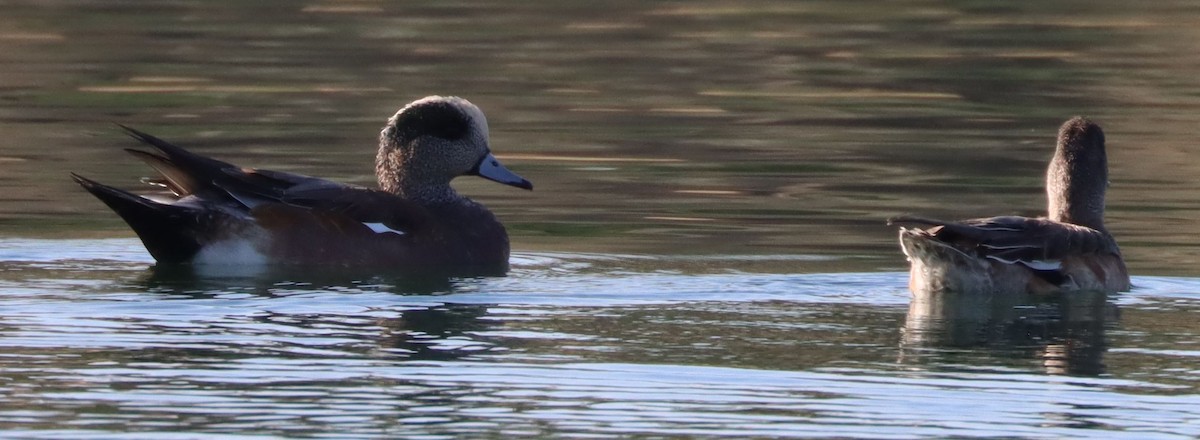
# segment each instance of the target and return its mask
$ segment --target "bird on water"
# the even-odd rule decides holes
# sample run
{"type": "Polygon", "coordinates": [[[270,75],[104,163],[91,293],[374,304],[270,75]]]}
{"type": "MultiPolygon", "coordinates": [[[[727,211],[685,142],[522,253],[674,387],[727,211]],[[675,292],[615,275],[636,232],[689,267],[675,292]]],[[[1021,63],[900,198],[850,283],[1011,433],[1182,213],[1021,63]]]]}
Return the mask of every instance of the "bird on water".
{"type": "Polygon", "coordinates": [[[243,264],[357,266],[408,271],[432,270],[477,274],[502,274],[508,270],[509,240],[505,228],[486,207],[457,193],[449,184],[456,176],[473,175],[530,191],[532,183],[503,167],[490,150],[487,120],[480,109],[463,98],[432,96],[409,103],[389,119],[380,134],[375,166],[378,188],[365,188],[292,173],[242,167],[193,153],[133,128],[121,126],[132,137],[156,150],[125,150],[154,168],[161,176],[147,181],[171,191],[166,200],[141,196],[73,174],[74,180],[124,218],[159,264],[243,264]]]}

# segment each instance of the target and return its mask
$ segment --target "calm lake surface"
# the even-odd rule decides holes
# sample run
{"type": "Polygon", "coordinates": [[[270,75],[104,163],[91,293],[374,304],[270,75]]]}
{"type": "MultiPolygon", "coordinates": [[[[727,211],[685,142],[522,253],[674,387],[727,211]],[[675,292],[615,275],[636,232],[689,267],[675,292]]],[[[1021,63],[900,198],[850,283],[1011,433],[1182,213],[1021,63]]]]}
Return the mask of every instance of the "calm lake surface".
{"type": "Polygon", "coordinates": [[[1200,141],[1200,5],[1193,2],[1052,1],[1008,3],[965,1],[646,2],[116,1],[0,1],[0,438],[413,437],[1013,437],[1196,438],[1200,432],[1200,141]],[[230,162],[371,185],[377,130],[398,107],[428,94],[463,95],[488,113],[493,151],[538,189],[527,193],[476,179],[459,179],[458,190],[491,207],[511,231],[514,269],[504,278],[401,279],[373,273],[160,269],[118,218],[66,178],[70,171],[133,190],[152,171],[120,150],[137,146],[112,124],[123,123],[230,162]],[[909,298],[904,260],[884,219],[903,212],[950,218],[1043,212],[1042,176],[1059,123],[1078,113],[1095,119],[1107,133],[1111,181],[1107,217],[1134,274],[1134,291],[1004,304],[976,299],[933,305],[909,298]]]}

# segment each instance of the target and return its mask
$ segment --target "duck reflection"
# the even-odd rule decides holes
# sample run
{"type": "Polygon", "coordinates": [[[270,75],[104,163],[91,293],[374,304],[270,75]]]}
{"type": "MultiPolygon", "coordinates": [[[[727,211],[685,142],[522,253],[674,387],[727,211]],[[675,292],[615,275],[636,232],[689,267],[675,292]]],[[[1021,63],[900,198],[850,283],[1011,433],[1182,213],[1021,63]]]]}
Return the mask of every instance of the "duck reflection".
{"type": "Polygon", "coordinates": [[[272,295],[281,287],[359,291],[364,290],[385,290],[402,295],[433,295],[453,293],[457,282],[468,282],[472,278],[459,278],[437,273],[401,273],[385,274],[348,271],[343,268],[322,269],[309,267],[299,268],[285,266],[242,270],[235,266],[210,267],[189,265],[156,265],[148,268],[138,284],[153,290],[161,290],[198,295],[226,293],[229,287],[238,287],[241,293],[272,295]]]}
{"type": "Polygon", "coordinates": [[[218,273],[198,270],[193,266],[157,265],[147,271],[139,283],[148,290],[196,298],[220,298],[232,294],[238,297],[248,294],[263,297],[265,310],[251,319],[265,324],[289,326],[308,334],[312,331],[335,331],[339,337],[349,337],[358,341],[342,348],[348,350],[360,350],[368,340],[374,354],[387,357],[395,356],[407,360],[433,360],[442,361],[506,350],[493,340],[476,335],[503,323],[485,319],[491,305],[475,304],[438,303],[434,297],[476,288],[485,278],[457,278],[431,274],[383,275],[361,275],[339,270],[324,271],[308,269],[302,271],[280,268],[249,274],[230,271],[218,273]],[[280,313],[271,311],[272,298],[300,294],[337,295],[386,291],[397,296],[396,303],[362,303],[361,307],[378,311],[394,312],[398,317],[363,320],[361,316],[342,313],[280,313]],[[422,296],[413,303],[402,298],[422,296]]]}
{"type": "Polygon", "coordinates": [[[488,314],[488,306],[472,304],[446,304],[441,306],[422,309],[405,311],[400,318],[383,320],[378,323],[384,327],[384,332],[379,342],[381,349],[399,354],[407,360],[426,360],[445,361],[486,354],[506,350],[502,346],[473,334],[485,331],[499,324],[481,318],[488,314]]]}
{"type": "Polygon", "coordinates": [[[1105,326],[1118,320],[1119,311],[1103,292],[1075,292],[1051,297],[1039,297],[1015,295],[961,295],[948,293],[930,294],[913,294],[903,331],[901,356],[916,356],[917,352],[927,349],[985,349],[991,354],[1008,354],[1038,358],[1046,372],[1051,374],[1098,375],[1105,373],[1103,355],[1107,349],[1105,326]]]}

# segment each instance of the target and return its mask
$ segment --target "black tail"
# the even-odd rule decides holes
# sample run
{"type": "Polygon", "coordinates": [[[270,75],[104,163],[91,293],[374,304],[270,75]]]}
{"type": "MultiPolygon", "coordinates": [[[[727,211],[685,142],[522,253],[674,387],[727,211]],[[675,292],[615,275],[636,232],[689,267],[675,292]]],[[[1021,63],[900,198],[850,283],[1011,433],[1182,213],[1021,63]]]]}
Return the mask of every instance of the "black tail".
{"type": "Polygon", "coordinates": [[[203,219],[199,212],[188,208],[156,202],[116,188],[110,187],[72,173],[73,180],[99,199],[119,215],[134,230],[152,256],[160,263],[179,263],[189,261],[201,248],[201,240],[204,229],[201,224],[203,219]]]}

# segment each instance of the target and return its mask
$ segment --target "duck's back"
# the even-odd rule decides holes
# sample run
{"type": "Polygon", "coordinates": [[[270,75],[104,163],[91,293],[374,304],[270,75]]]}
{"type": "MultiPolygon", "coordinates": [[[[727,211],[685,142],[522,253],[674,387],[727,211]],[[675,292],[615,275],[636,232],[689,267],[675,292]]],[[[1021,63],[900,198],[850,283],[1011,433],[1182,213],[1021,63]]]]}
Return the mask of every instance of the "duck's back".
{"type": "Polygon", "coordinates": [[[951,222],[913,217],[894,218],[892,223],[913,223],[931,226],[927,228],[900,228],[901,247],[911,264],[910,289],[916,292],[958,291],[965,292],[1046,294],[1063,291],[1086,290],[1121,291],[1129,289],[1129,277],[1115,241],[1108,232],[1042,218],[1007,216],[951,222]]]}
{"type": "MultiPolygon", "coordinates": [[[[428,272],[487,275],[504,273],[508,269],[509,241],[503,225],[483,206],[465,199],[447,203],[419,204],[381,191],[359,189],[343,190],[344,196],[331,196],[322,203],[310,202],[307,207],[285,203],[264,203],[249,210],[255,225],[262,230],[258,245],[273,261],[301,265],[363,267],[400,272],[428,272]]],[[[251,241],[254,234],[245,234],[251,241]]]]}

